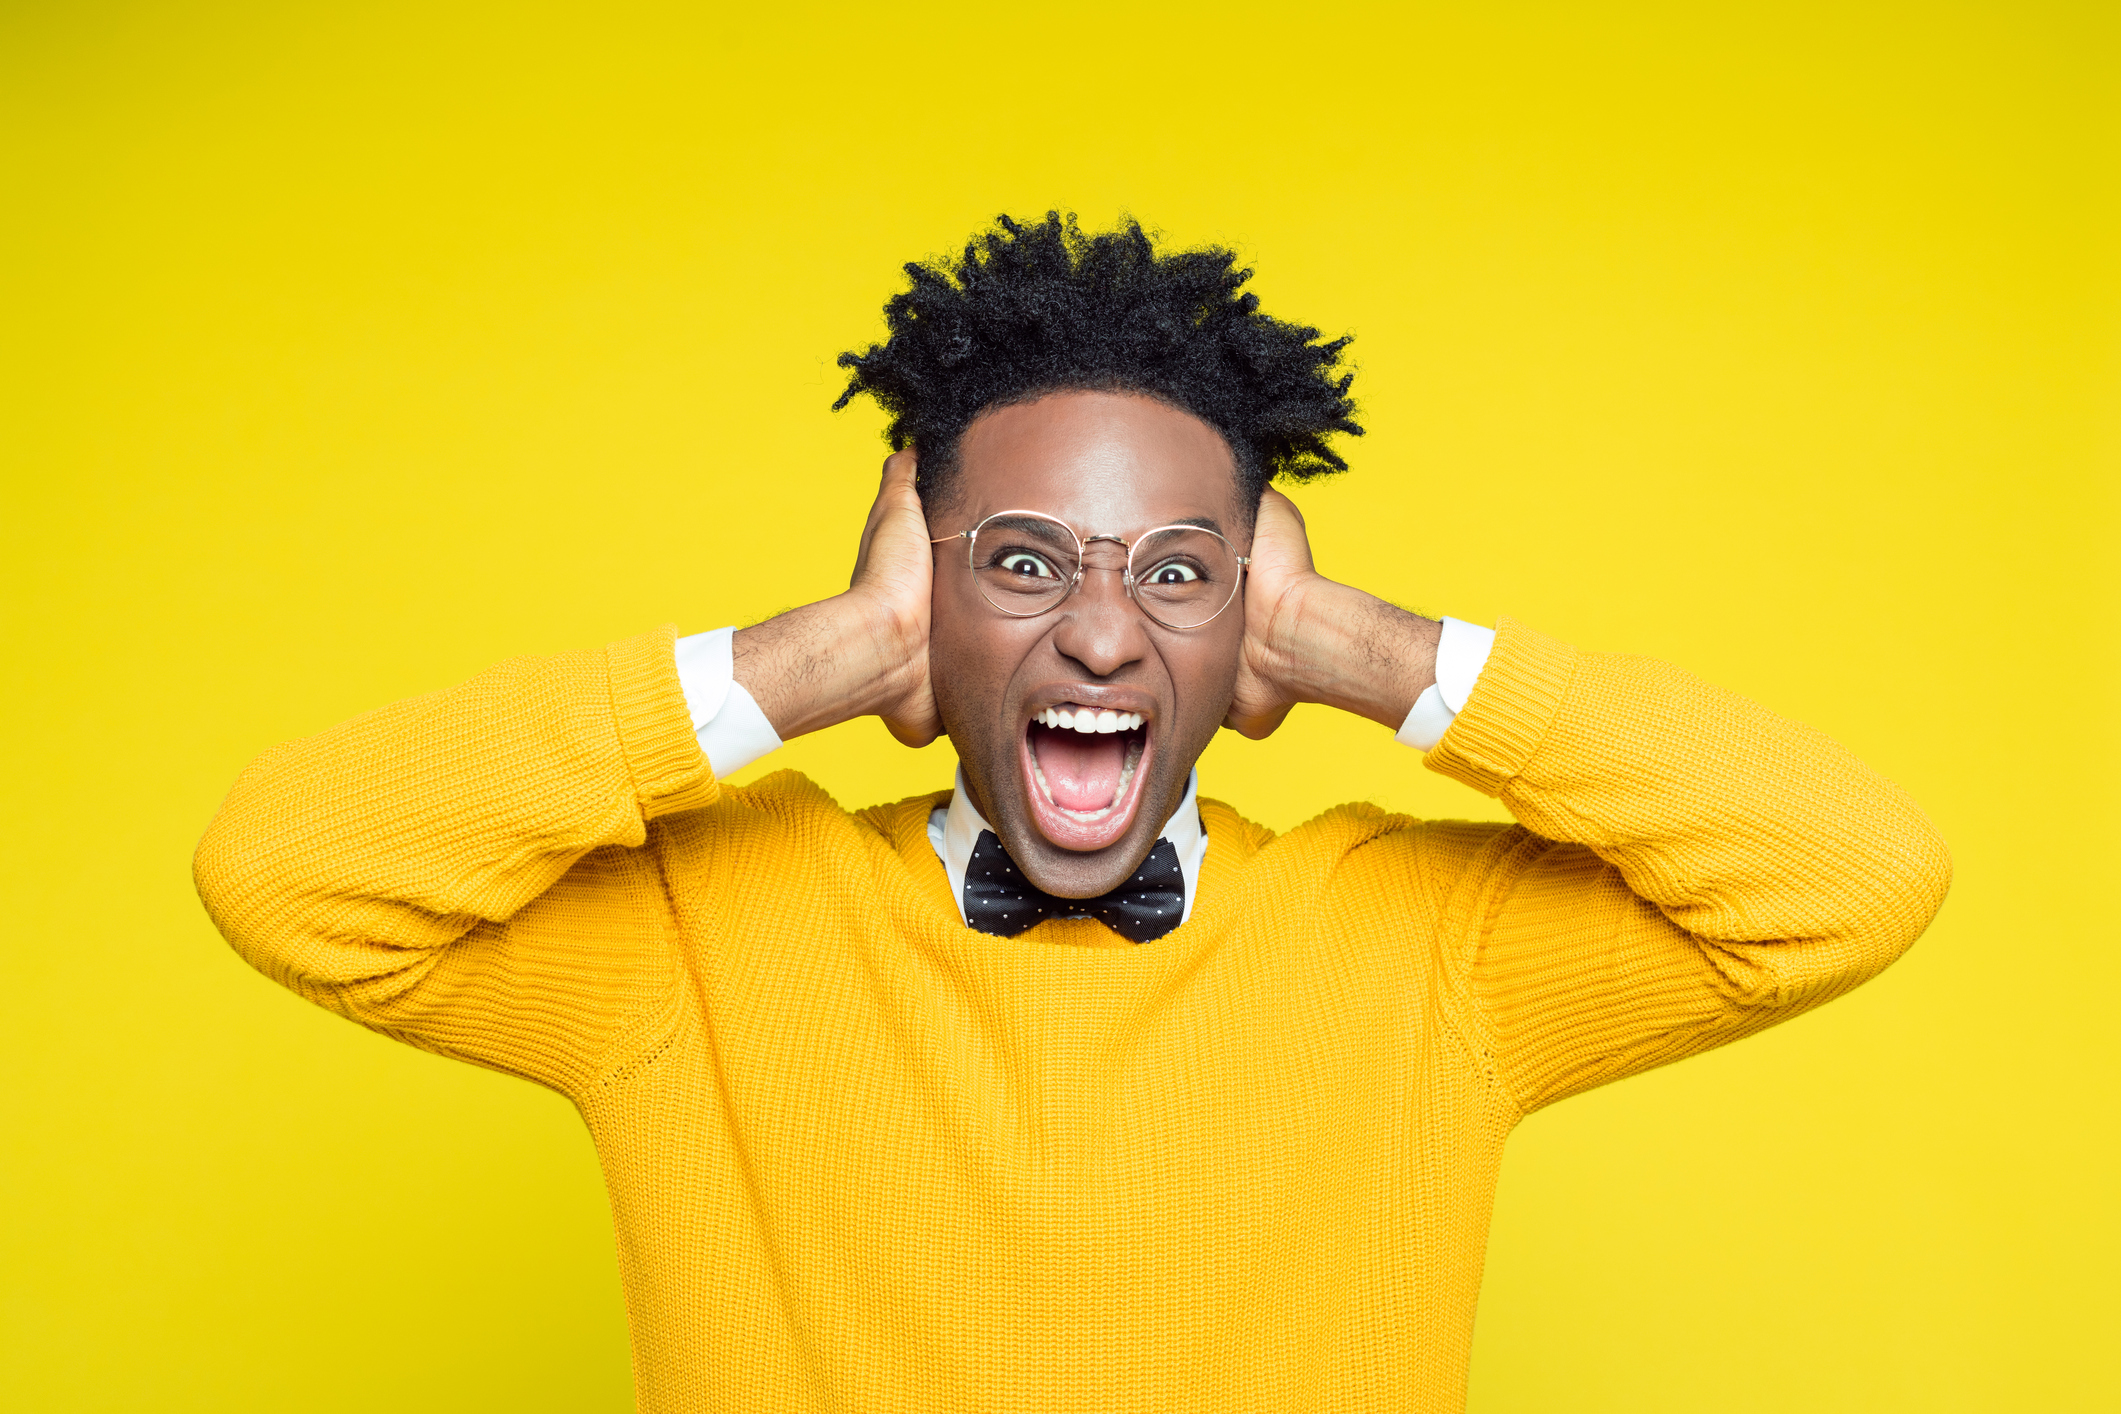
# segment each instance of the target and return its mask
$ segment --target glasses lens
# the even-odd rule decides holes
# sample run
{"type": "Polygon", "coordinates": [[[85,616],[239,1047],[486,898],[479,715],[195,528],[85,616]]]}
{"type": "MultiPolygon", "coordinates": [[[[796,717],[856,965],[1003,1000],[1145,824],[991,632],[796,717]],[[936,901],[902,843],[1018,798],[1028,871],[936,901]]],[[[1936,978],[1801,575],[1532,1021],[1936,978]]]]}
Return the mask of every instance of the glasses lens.
{"type": "Polygon", "coordinates": [[[1213,618],[1233,600],[1238,586],[1241,567],[1231,545],[1216,533],[1190,526],[1160,529],[1138,542],[1134,550],[1135,596],[1149,616],[1169,628],[1194,628],[1213,618]]]}
{"type": "Polygon", "coordinates": [[[1079,568],[1080,547],[1072,531],[1063,522],[1027,513],[1004,513],[981,523],[972,537],[971,560],[975,580],[983,597],[1001,613],[1026,618],[1050,610],[1065,596],[1079,568]]]}

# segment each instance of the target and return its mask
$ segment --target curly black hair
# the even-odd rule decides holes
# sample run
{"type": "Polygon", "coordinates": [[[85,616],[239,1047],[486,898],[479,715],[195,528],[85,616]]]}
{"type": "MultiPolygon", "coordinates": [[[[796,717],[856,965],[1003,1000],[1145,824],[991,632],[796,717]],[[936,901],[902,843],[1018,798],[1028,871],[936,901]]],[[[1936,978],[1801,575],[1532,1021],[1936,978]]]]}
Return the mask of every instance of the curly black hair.
{"type": "Polygon", "coordinates": [[[888,341],[837,358],[853,374],[834,411],[866,392],[892,417],[885,435],[894,451],[912,444],[922,452],[917,487],[931,508],[947,498],[962,433],[984,411],[1067,389],[1129,391],[1158,398],[1217,428],[1234,454],[1248,510],[1277,476],[1300,480],[1347,469],[1326,439],[1337,432],[1361,436],[1340,358],[1348,337],[1318,344],[1319,331],[1260,314],[1256,294],[1238,292],[1251,275],[1226,248],[1159,253],[1135,220],[1110,233],[1083,235],[1074,216],[1049,212],[1041,223],[1023,224],[1006,216],[968,242],[957,263],[906,264],[912,287],[885,304],[888,341]]]}

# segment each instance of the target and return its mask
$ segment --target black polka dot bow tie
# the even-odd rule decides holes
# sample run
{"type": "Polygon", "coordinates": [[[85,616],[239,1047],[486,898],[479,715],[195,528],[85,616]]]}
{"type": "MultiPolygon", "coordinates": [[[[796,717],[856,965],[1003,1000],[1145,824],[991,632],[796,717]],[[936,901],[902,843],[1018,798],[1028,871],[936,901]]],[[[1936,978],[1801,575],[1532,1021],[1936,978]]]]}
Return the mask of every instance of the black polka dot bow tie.
{"type": "Polygon", "coordinates": [[[1134,943],[1156,939],[1178,926],[1184,914],[1184,879],[1174,844],[1160,838],[1141,867],[1113,891],[1093,898],[1074,899],[1051,896],[1030,884],[990,830],[980,833],[964,877],[963,896],[968,927],[995,935],[1014,936],[1049,918],[1086,917],[1097,919],[1134,943]]]}

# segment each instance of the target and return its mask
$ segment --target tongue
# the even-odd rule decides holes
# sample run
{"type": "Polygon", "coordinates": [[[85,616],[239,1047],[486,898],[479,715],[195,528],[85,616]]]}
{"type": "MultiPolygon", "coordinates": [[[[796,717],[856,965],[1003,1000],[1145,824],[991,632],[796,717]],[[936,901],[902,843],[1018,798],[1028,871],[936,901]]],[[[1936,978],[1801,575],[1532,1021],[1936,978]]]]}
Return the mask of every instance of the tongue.
{"type": "Polygon", "coordinates": [[[1118,793],[1128,737],[1124,733],[1090,734],[1034,726],[1031,744],[1052,800],[1064,809],[1087,812],[1101,810],[1111,805],[1118,793]]]}

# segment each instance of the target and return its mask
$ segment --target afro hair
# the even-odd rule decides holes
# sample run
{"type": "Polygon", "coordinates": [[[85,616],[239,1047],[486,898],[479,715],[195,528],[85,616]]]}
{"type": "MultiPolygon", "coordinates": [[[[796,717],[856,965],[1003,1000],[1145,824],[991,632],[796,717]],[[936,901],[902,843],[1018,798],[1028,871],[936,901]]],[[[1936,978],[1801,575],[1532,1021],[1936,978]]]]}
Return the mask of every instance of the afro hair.
{"type": "Polygon", "coordinates": [[[1222,248],[1159,253],[1137,221],[1105,234],[1083,235],[1074,217],[1050,211],[1042,222],[1024,225],[1006,216],[968,243],[956,264],[906,264],[911,286],[884,305],[888,340],[837,359],[852,375],[834,410],[867,393],[891,416],[885,436],[894,451],[913,445],[923,454],[917,483],[925,505],[946,503],[962,434],[981,412],[1064,390],[1126,391],[1151,396],[1198,417],[1218,430],[1233,453],[1248,510],[1277,476],[1301,481],[1347,468],[1326,440],[1335,433],[1360,435],[1340,358],[1348,337],[1319,344],[1319,331],[1260,314],[1258,296],[1240,289],[1253,273],[1222,248]]]}

